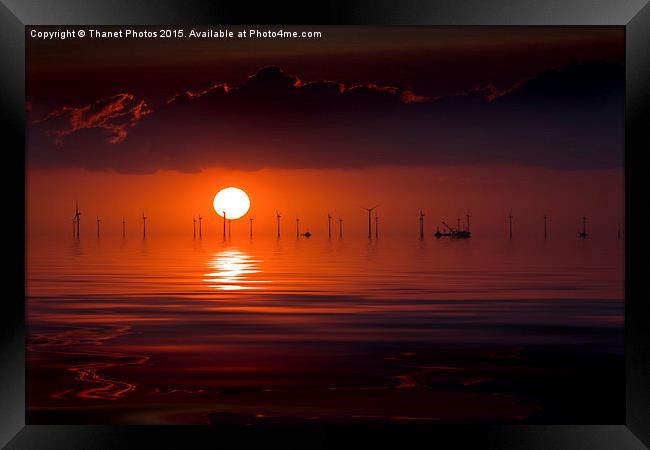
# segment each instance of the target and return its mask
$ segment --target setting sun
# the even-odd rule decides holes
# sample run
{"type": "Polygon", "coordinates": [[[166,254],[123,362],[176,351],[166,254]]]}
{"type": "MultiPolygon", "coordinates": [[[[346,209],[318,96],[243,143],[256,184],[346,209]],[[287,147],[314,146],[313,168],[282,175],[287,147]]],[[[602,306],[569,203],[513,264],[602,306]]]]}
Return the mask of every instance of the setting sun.
{"type": "Polygon", "coordinates": [[[213,205],[215,210],[219,216],[224,217],[231,220],[238,219],[245,215],[248,211],[250,207],[250,200],[247,194],[241,189],[234,187],[229,187],[219,191],[214,198],[213,205]]]}

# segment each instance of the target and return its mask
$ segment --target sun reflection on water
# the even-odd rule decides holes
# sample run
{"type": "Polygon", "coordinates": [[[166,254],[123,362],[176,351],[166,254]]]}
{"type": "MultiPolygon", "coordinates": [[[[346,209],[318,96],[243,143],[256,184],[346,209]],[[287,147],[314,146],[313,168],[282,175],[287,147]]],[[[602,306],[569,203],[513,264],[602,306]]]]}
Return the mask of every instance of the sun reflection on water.
{"type": "Polygon", "coordinates": [[[204,282],[209,283],[209,287],[219,290],[241,290],[254,288],[253,284],[261,283],[261,280],[251,280],[252,275],[261,272],[258,263],[259,261],[240,251],[233,250],[219,252],[207,263],[212,271],[205,274],[204,282]]]}

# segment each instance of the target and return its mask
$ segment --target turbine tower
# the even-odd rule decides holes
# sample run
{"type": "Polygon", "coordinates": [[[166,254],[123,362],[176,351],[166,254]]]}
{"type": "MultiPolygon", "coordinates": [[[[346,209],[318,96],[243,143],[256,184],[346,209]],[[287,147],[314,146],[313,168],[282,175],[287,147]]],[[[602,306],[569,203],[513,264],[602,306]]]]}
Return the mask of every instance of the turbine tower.
{"type": "Polygon", "coordinates": [[[421,209],[420,211],[419,221],[420,225],[420,239],[424,239],[424,219],[425,215],[421,209]]]}
{"type": "Polygon", "coordinates": [[[196,238],[196,228],[197,220],[194,216],[193,219],[193,236],[195,240],[196,238]]]}
{"type": "Polygon", "coordinates": [[[277,228],[277,237],[280,238],[280,221],[281,217],[280,213],[276,210],[277,228]]]}
{"type": "Polygon", "coordinates": [[[78,206],[78,204],[76,201],[75,208],[75,213],[74,218],[76,222],[76,237],[79,238],[80,234],[80,217],[81,213],[78,206]]]}
{"type": "Polygon", "coordinates": [[[581,238],[587,238],[588,234],[586,230],[586,224],[587,220],[586,216],[583,216],[582,219],[583,227],[582,231],[577,235],[581,238]]]}
{"type": "Polygon", "coordinates": [[[331,238],[331,223],[332,217],[330,213],[328,211],[327,219],[328,217],[328,238],[331,238]]]}
{"type": "Polygon", "coordinates": [[[510,213],[508,217],[509,223],[509,238],[511,241],[512,237],[512,221],[513,217],[511,213],[510,213]]]}
{"type": "Polygon", "coordinates": [[[224,211],[222,211],[223,219],[223,238],[225,241],[226,237],[226,220],[227,220],[226,216],[226,212],[224,211]]]}
{"type": "Polygon", "coordinates": [[[250,238],[254,237],[253,236],[253,220],[254,220],[252,216],[249,218],[250,224],[250,238]]]}
{"type": "Polygon", "coordinates": [[[299,231],[299,224],[300,220],[299,217],[296,217],[296,236],[298,237],[300,236],[299,231]]]}
{"type": "Polygon", "coordinates": [[[101,220],[99,216],[98,215],[96,219],[97,225],[97,236],[99,239],[100,235],[100,222],[101,220]]]}
{"type": "Polygon", "coordinates": [[[75,237],[75,220],[73,215],[72,222],[73,238],[75,237]]]}
{"type": "Polygon", "coordinates": [[[202,219],[203,219],[201,215],[199,214],[198,218],[199,224],[199,236],[201,239],[202,235],[202,219]]]}
{"type": "Polygon", "coordinates": [[[142,215],[143,229],[143,238],[146,238],[146,220],[149,218],[145,215],[144,211],[142,211],[142,215]]]}
{"type": "Polygon", "coordinates": [[[340,216],[338,219],[339,225],[339,236],[341,239],[343,235],[342,230],[342,226],[343,220],[340,216]]]}
{"type": "Polygon", "coordinates": [[[466,230],[469,234],[470,232],[470,217],[471,217],[469,213],[466,213],[467,225],[467,230],[466,230]]]}
{"type": "Polygon", "coordinates": [[[368,212],[368,238],[371,239],[372,237],[372,222],[371,218],[372,214],[372,211],[378,207],[380,205],[376,205],[370,208],[361,208],[368,212]]]}
{"type": "Polygon", "coordinates": [[[125,228],[126,222],[124,217],[123,216],[122,225],[122,233],[124,239],[125,236],[125,228]]]}

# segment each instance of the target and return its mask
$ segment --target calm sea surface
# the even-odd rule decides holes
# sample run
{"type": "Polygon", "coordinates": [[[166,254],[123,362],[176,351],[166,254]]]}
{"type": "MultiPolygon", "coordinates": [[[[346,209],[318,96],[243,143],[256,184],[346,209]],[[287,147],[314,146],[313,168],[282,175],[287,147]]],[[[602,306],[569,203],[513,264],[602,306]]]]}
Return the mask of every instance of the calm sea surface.
{"type": "Polygon", "coordinates": [[[463,241],[391,238],[369,241],[363,238],[241,238],[226,242],[214,237],[200,239],[154,236],[145,238],[28,239],[27,256],[27,292],[28,352],[27,389],[28,423],[263,423],[425,421],[457,422],[614,423],[621,420],[624,411],[623,370],[623,242],[614,239],[516,240],[474,238],[463,241]]]}

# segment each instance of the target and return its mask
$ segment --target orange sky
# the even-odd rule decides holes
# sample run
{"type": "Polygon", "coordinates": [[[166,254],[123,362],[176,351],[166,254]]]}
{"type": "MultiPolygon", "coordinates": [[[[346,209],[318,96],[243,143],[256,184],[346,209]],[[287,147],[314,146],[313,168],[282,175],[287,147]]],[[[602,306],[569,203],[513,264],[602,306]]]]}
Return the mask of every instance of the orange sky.
{"type": "MultiPolygon", "coordinates": [[[[283,216],[283,235],[295,237],[295,217],[300,216],[303,231],[309,228],[314,235],[325,236],[327,231],[327,212],[343,217],[345,234],[363,236],[367,231],[367,215],[360,207],[379,203],[380,231],[387,234],[418,234],[418,212],[421,207],[425,211],[427,232],[432,233],[440,219],[453,224],[458,216],[471,211],[473,233],[500,233],[505,236],[505,218],[512,209],[516,232],[524,234],[541,232],[542,214],[549,213],[551,234],[573,236],[579,225],[579,217],[585,214],[590,217],[590,227],[594,234],[615,234],[618,221],[623,219],[623,169],[573,171],[515,166],[495,166],[388,167],[347,170],[269,169],[254,171],[211,169],[196,173],[160,172],[150,175],[132,175],[109,172],[92,172],[81,169],[35,169],[27,172],[27,192],[28,233],[34,234],[70,235],[75,200],[79,201],[82,212],[82,235],[95,236],[97,215],[103,218],[102,233],[120,234],[122,216],[126,216],[128,231],[139,236],[141,231],[140,210],[144,209],[149,218],[149,235],[192,234],[192,217],[201,213],[205,218],[205,236],[221,237],[221,222],[211,206],[215,193],[223,187],[238,186],[250,195],[256,235],[275,236],[274,210],[279,210],[283,216]]],[[[248,236],[248,219],[242,219],[232,224],[233,236],[248,236]]]]}
{"type": "MultiPolygon", "coordinates": [[[[469,211],[472,215],[472,232],[506,235],[506,215],[513,213],[515,234],[541,233],[544,213],[549,214],[551,235],[576,236],[581,216],[588,215],[592,236],[616,234],[617,223],[623,220],[624,173],[623,169],[624,31],[621,27],[318,27],[324,34],[319,40],[43,40],[28,38],[26,50],[29,123],[27,131],[27,208],[29,233],[70,236],[75,200],[81,205],[83,236],[96,236],[96,216],[103,218],[102,233],[120,235],[122,216],[127,219],[129,235],[141,236],[141,210],[147,212],[149,235],[192,234],[192,217],[205,216],[205,237],[221,237],[221,223],[211,204],[219,189],[235,185],[250,194],[256,235],[275,236],[275,210],[282,212],[284,236],[295,237],[295,217],[317,237],[327,235],[327,213],[344,218],[345,235],[367,235],[367,214],[360,208],[378,204],[381,234],[418,235],[420,208],[425,212],[428,235],[442,219],[454,224],[469,211]]],[[[249,216],[232,224],[233,236],[248,237],[249,216]]]]}

